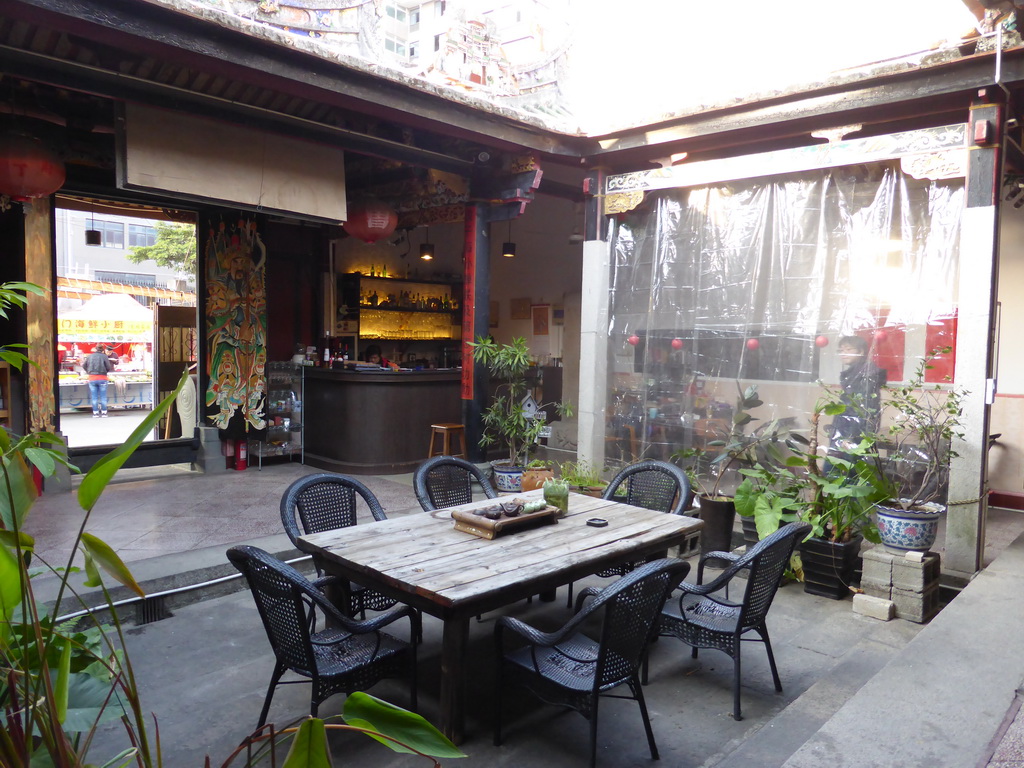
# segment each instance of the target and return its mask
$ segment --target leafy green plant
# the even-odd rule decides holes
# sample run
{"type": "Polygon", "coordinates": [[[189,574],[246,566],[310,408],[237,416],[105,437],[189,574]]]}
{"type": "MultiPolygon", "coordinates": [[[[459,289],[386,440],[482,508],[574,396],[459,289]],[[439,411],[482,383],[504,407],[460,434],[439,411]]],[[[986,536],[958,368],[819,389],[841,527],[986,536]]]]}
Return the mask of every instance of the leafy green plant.
{"type": "Polygon", "coordinates": [[[707,498],[721,498],[721,483],[735,465],[754,467],[762,453],[773,454],[781,464],[781,450],[786,432],[778,420],[774,419],[747,432],[748,425],[757,420],[749,411],[762,405],[756,384],[745,388],[737,381],[738,396],[729,434],[725,438],[706,442],[708,449],[690,448],[678,450],[671,456],[687,473],[692,485],[699,496],[707,498]]]}
{"type": "MultiPolygon", "coordinates": [[[[175,390],[147,415],[124,443],[100,459],[81,481],[77,495],[83,514],[67,564],[55,567],[46,561],[22,527],[38,495],[30,467],[50,478],[59,465],[68,465],[59,436],[44,432],[20,436],[0,427],[0,706],[0,764],[7,768],[86,768],[96,729],[105,722],[120,718],[126,730],[129,746],[103,766],[161,766],[159,738],[151,739],[129,655],[125,651],[125,635],[100,571],[104,572],[140,596],[145,594],[113,548],[85,530],[91,513],[111,479],[167,411],[187,380],[185,373],[175,390]],[[66,594],[72,593],[84,607],[86,602],[75,593],[68,576],[81,570],[72,563],[79,552],[84,556],[85,586],[101,588],[113,625],[79,628],[72,622],[56,623],[66,594]],[[45,571],[59,577],[58,593],[50,610],[36,601],[32,579],[45,571]]],[[[346,726],[336,726],[365,732],[395,750],[427,756],[460,757],[462,753],[418,715],[355,693],[346,702],[346,726]]],[[[289,768],[329,765],[321,721],[310,720],[298,728],[285,765],[289,768]]],[[[26,293],[42,294],[41,288],[27,283],[0,284],[0,316],[6,317],[10,307],[24,307],[26,293]]],[[[18,370],[31,362],[13,344],[0,348],[0,357],[18,370]]]]}
{"type": "Polygon", "coordinates": [[[559,473],[561,480],[573,487],[592,488],[607,485],[606,481],[601,477],[602,471],[595,468],[584,458],[577,461],[564,461],[559,466],[559,473]]]}
{"type": "Polygon", "coordinates": [[[921,362],[910,379],[902,386],[886,386],[882,398],[882,429],[875,438],[878,445],[886,448],[883,456],[880,450],[875,462],[880,479],[888,485],[886,503],[909,510],[922,507],[930,503],[943,502],[948,484],[950,461],[957,456],[956,444],[964,439],[962,420],[963,403],[968,391],[951,385],[928,385],[925,381],[926,371],[932,368],[932,360],[940,354],[949,354],[950,347],[935,350],[921,362]]]}
{"type": "MultiPolygon", "coordinates": [[[[539,419],[532,416],[523,408],[528,391],[526,375],[530,367],[529,350],[523,337],[516,337],[511,344],[499,344],[489,338],[478,337],[476,343],[470,343],[474,361],[482,364],[497,382],[494,398],[482,415],[484,433],[479,443],[484,447],[499,444],[508,449],[507,460],[511,466],[522,466],[529,461],[529,455],[546,423],[541,411],[539,419]]],[[[559,416],[571,416],[573,411],[571,403],[553,403],[539,404],[540,409],[554,405],[559,416]]]]}

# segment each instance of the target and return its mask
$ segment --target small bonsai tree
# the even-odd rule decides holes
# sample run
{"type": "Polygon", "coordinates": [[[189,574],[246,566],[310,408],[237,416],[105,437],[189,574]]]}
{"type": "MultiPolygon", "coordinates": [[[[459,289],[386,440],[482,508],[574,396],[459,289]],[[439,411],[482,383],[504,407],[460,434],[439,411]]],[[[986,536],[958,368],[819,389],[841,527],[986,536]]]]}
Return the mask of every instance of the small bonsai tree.
{"type": "Polygon", "coordinates": [[[559,416],[572,416],[571,403],[541,403],[535,416],[523,407],[528,395],[526,375],[530,367],[529,350],[523,337],[517,337],[509,344],[500,344],[489,338],[478,337],[477,343],[470,343],[474,361],[481,363],[498,382],[493,400],[482,414],[484,433],[480,441],[482,447],[499,444],[507,448],[507,460],[511,466],[525,466],[529,460],[529,455],[546,423],[543,414],[543,407],[555,406],[559,416]]]}

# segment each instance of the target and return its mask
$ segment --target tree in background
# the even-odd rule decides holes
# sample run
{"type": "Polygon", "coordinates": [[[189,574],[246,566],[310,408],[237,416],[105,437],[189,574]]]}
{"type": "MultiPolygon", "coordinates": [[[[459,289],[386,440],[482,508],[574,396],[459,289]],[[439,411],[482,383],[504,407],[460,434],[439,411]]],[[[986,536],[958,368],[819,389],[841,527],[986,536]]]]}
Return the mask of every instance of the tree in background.
{"type": "Polygon", "coordinates": [[[152,260],[160,267],[169,267],[180,273],[194,275],[196,267],[196,242],[195,225],[186,223],[155,222],[157,237],[155,244],[150,246],[135,246],[130,249],[128,257],[134,264],[152,260]]]}

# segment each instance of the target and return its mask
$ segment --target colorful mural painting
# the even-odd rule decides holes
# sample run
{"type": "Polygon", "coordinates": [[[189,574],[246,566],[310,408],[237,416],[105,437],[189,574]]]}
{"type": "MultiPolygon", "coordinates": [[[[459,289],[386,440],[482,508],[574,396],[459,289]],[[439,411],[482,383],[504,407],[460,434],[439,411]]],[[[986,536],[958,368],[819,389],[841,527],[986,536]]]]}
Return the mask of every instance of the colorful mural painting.
{"type": "Polygon", "coordinates": [[[253,220],[239,220],[234,226],[221,222],[216,232],[211,228],[207,244],[207,336],[209,355],[209,383],[206,393],[206,410],[214,425],[220,429],[224,439],[239,439],[266,428],[264,416],[266,344],[265,248],[253,220]]]}

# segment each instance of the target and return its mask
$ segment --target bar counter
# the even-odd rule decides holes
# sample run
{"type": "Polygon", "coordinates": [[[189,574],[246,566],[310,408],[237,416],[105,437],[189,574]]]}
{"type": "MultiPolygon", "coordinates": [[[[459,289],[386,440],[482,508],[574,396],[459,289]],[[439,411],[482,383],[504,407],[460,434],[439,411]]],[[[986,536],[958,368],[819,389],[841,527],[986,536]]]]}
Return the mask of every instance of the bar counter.
{"type": "Polygon", "coordinates": [[[308,367],[304,371],[304,460],[306,464],[334,472],[376,474],[411,472],[427,458],[432,423],[462,421],[461,370],[386,371],[340,371],[308,367]]]}

